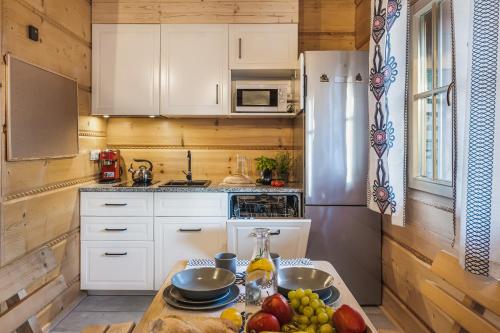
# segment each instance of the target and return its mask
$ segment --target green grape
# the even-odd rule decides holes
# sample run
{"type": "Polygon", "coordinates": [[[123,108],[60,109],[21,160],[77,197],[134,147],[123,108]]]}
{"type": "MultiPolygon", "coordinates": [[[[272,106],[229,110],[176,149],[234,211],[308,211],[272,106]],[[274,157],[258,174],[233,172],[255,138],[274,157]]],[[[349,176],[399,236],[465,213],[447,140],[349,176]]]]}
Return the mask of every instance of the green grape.
{"type": "Polygon", "coordinates": [[[322,312],[317,315],[318,322],[321,324],[323,324],[327,323],[329,319],[327,314],[326,312],[322,312]]]}
{"type": "Polygon", "coordinates": [[[292,320],[292,322],[297,323],[298,323],[300,316],[298,315],[293,315],[292,320]]]}
{"type": "Polygon", "coordinates": [[[298,308],[300,305],[300,303],[298,299],[294,298],[295,299],[292,299],[290,303],[293,309],[298,309],[298,308]]]}
{"type": "Polygon", "coordinates": [[[303,324],[308,325],[310,322],[308,317],[304,315],[301,315],[299,318],[299,324],[303,324]]]}
{"type": "Polygon", "coordinates": [[[320,333],[332,333],[334,332],[333,327],[329,324],[324,324],[320,327],[319,332],[320,333]]]}
{"type": "Polygon", "coordinates": [[[311,315],[310,320],[312,324],[316,324],[318,323],[318,319],[317,316],[312,316],[311,315]]]}
{"type": "Polygon", "coordinates": [[[291,290],[291,291],[288,292],[288,299],[291,300],[295,298],[296,298],[296,291],[291,290]]]}
{"type": "Polygon", "coordinates": [[[309,296],[311,299],[315,299],[318,300],[319,299],[319,295],[317,293],[313,293],[309,296]]]}
{"type": "Polygon", "coordinates": [[[306,332],[309,333],[316,333],[316,326],[314,325],[310,325],[306,328],[306,332]]]}
{"type": "Polygon", "coordinates": [[[318,308],[319,306],[320,308],[320,303],[317,299],[313,299],[311,300],[309,305],[314,309],[318,308]]]}
{"type": "Polygon", "coordinates": [[[305,296],[301,298],[301,304],[305,306],[309,304],[310,302],[310,300],[308,296],[305,296]]]}
{"type": "Polygon", "coordinates": [[[328,316],[328,317],[331,321],[332,315],[333,317],[334,309],[332,307],[326,307],[326,312],[328,316]]]}
{"type": "Polygon", "coordinates": [[[301,298],[305,296],[305,293],[303,289],[301,288],[300,288],[296,290],[295,293],[295,297],[300,299],[301,298]]]}
{"type": "Polygon", "coordinates": [[[300,305],[298,308],[298,312],[301,314],[303,314],[304,305],[300,305]]]}
{"type": "Polygon", "coordinates": [[[307,325],[305,324],[299,324],[298,327],[301,331],[305,331],[307,329],[307,325]]]}
{"type": "Polygon", "coordinates": [[[325,308],[321,307],[319,307],[315,309],[316,316],[317,315],[321,314],[319,313],[324,313],[326,312],[325,308]]]}
{"type": "Polygon", "coordinates": [[[309,306],[305,306],[303,309],[303,314],[308,317],[312,317],[314,314],[314,310],[313,308],[309,306]]]}
{"type": "Polygon", "coordinates": [[[312,295],[312,290],[310,289],[305,289],[305,291],[304,291],[306,296],[308,296],[312,295]]]}
{"type": "Polygon", "coordinates": [[[325,308],[324,307],[326,306],[323,300],[319,300],[320,302],[321,307],[325,308]]]}

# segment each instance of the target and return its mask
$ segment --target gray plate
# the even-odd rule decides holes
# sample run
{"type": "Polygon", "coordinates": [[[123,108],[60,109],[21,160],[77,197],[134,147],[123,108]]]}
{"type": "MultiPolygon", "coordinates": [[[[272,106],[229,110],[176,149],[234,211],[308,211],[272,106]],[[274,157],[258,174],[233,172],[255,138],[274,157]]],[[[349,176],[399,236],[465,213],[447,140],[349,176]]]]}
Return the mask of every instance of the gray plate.
{"type": "Polygon", "coordinates": [[[188,299],[183,296],[182,295],[175,286],[171,285],[172,286],[168,287],[169,291],[169,296],[177,301],[188,304],[199,305],[213,303],[222,299],[227,296],[228,296],[229,292],[229,289],[226,293],[219,297],[209,300],[198,300],[200,301],[188,299]]]}
{"type": "Polygon", "coordinates": [[[175,274],[171,279],[172,283],[185,298],[200,301],[212,300],[226,294],[230,286],[233,285],[236,279],[235,274],[228,270],[220,268],[208,267],[201,267],[203,268],[186,269],[175,274]]]}
{"type": "Polygon", "coordinates": [[[188,304],[180,302],[170,296],[170,292],[169,288],[172,288],[172,285],[171,285],[164,289],[163,298],[166,303],[172,307],[184,310],[204,311],[217,309],[228,305],[235,301],[239,295],[239,289],[237,285],[232,285],[229,290],[229,293],[223,298],[219,300],[212,303],[195,305],[193,304],[188,304]]]}
{"type": "Polygon", "coordinates": [[[338,289],[335,287],[333,286],[329,288],[331,293],[329,297],[322,300],[324,301],[326,305],[332,306],[335,302],[336,304],[340,298],[340,293],[338,289]]]}
{"type": "Polygon", "coordinates": [[[283,268],[278,271],[278,288],[280,293],[287,293],[291,290],[295,290],[299,288],[310,289],[314,292],[319,294],[320,298],[324,298],[329,288],[333,286],[333,277],[329,274],[323,271],[314,268],[302,267],[286,267],[288,268],[283,268]]]}

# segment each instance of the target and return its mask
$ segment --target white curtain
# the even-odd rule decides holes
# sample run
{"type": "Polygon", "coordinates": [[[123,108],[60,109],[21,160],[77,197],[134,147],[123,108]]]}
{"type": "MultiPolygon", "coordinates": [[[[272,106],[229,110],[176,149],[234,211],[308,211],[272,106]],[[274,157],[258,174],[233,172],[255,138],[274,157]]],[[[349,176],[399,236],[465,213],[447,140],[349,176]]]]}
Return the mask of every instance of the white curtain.
{"type": "Polygon", "coordinates": [[[499,37],[500,4],[498,0],[454,0],[457,72],[456,79],[457,113],[457,208],[456,212],[457,222],[460,227],[459,240],[459,249],[461,262],[465,269],[475,274],[490,276],[500,280],[500,72],[499,37]]]}
{"type": "Polygon", "coordinates": [[[369,132],[370,142],[368,188],[368,207],[375,211],[392,216],[392,224],[404,226],[405,214],[406,188],[407,106],[406,102],[408,75],[407,69],[408,35],[408,0],[371,0],[371,20],[372,26],[369,57],[370,65],[369,110],[369,132]]]}

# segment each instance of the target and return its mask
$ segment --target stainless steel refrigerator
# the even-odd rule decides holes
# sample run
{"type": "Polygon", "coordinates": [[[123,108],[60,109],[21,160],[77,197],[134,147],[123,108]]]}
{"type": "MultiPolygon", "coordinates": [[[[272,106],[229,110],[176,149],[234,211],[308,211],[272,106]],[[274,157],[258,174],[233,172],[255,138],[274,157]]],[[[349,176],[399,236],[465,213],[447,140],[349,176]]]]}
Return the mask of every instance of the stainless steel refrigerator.
{"type": "Polygon", "coordinates": [[[368,135],[368,53],[363,51],[311,51],[304,54],[304,89],[303,112],[295,121],[296,140],[303,141],[303,169],[305,217],[312,219],[307,251],[307,256],[314,260],[326,260],[332,263],[360,304],[367,305],[381,304],[381,216],[366,207],[367,197],[367,176],[369,140],[368,135]]]}

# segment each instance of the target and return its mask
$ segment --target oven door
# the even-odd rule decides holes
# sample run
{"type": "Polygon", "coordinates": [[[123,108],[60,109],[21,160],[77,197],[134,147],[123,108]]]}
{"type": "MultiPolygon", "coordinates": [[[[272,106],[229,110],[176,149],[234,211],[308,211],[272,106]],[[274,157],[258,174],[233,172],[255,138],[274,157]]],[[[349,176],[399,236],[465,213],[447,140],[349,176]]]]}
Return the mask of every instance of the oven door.
{"type": "Polygon", "coordinates": [[[283,258],[301,258],[305,257],[311,222],[309,219],[297,218],[293,219],[231,219],[227,220],[227,251],[235,254],[241,259],[251,259],[254,246],[254,239],[251,235],[254,228],[268,228],[272,230],[271,235],[270,246],[271,252],[277,253],[283,258]]]}
{"type": "Polygon", "coordinates": [[[236,90],[236,103],[235,112],[279,112],[279,89],[269,88],[256,89],[250,88],[240,88],[236,90]]]}

